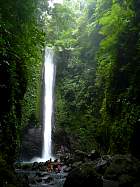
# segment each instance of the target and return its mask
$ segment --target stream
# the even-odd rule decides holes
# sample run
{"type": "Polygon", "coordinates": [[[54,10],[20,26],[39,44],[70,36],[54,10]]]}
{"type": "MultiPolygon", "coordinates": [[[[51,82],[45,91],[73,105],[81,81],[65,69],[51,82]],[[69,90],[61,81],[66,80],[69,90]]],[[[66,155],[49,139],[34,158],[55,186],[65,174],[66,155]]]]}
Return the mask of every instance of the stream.
{"type": "Polygon", "coordinates": [[[28,186],[33,187],[63,187],[66,177],[68,174],[68,173],[63,171],[63,169],[58,173],[54,172],[38,171],[20,169],[16,169],[15,171],[17,175],[25,179],[28,186]]]}

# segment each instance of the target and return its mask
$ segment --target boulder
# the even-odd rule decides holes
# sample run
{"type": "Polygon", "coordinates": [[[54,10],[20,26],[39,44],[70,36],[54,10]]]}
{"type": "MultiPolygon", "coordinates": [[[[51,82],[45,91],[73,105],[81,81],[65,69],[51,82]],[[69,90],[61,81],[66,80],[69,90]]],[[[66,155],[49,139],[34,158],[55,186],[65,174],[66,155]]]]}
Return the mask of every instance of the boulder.
{"type": "Polygon", "coordinates": [[[129,186],[133,187],[134,184],[136,187],[136,184],[140,183],[140,161],[130,155],[116,155],[112,157],[112,162],[109,167],[108,166],[103,177],[105,182],[106,180],[111,181],[115,181],[117,182],[119,187],[129,187],[129,186]]]}
{"type": "Polygon", "coordinates": [[[100,155],[96,150],[92,150],[90,154],[88,154],[88,160],[89,158],[92,162],[93,161],[100,157],[100,155]]]}
{"type": "Polygon", "coordinates": [[[75,150],[74,156],[76,157],[74,158],[76,162],[77,161],[85,161],[86,157],[87,159],[88,154],[87,153],[80,150],[75,150]]]}
{"type": "Polygon", "coordinates": [[[78,161],[80,162],[75,162],[72,164],[72,168],[76,168],[81,166],[82,162],[83,161],[78,161]]]}
{"type": "Polygon", "coordinates": [[[82,165],[74,169],[70,172],[66,178],[66,180],[64,184],[64,187],[73,187],[71,186],[82,187],[80,186],[86,187],[84,186],[89,187],[93,186],[96,187],[102,187],[102,183],[101,176],[98,174],[97,173],[94,167],[94,165],[90,164],[82,164],[82,165]]]}
{"type": "Polygon", "coordinates": [[[107,168],[111,163],[112,161],[112,157],[109,155],[103,155],[101,158],[96,160],[95,167],[97,172],[103,175],[105,172],[107,168]]]}

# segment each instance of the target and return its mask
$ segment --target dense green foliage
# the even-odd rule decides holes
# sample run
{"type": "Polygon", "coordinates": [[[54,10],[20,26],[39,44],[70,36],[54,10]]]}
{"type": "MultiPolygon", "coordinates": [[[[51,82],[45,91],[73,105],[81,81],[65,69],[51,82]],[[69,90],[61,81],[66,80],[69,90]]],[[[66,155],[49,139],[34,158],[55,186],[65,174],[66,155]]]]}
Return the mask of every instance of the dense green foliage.
{"type": "MultiPolygon", "coordinates": [[[[140,18],[140,5],[139,0],[96,0],[78,1],[74,3],[70,0],[65,0],[63,5],[57,4],[52,8],[48,8],[48,1],[42,0],[21,0],[5,1],[3,0],[1,4],[1,34],[0,41],[1,45],[0,78],[0,161],[1,166],[0,173],[4,170],[8,172],[10,166],[14,162],[20,139],[20,133],[22,128],[28,125],[29,121],[34,120],[36,125],[38,125],[40,112],[41,68],[43,60],[43,53],[44,43],[46,42],[48,46],[55,46],[56,54],[57,72],[55,93],[55,127],[53,130],[54,143],[59,145],[63,144],[71,151],[78,149],[85,151],[90,151],[95,148],[104,153],[131,153],[140,158],[139,146],[140,146],[140,89],[140,18]]],[[[4,185],[5,177],[0,185],[4,185]]]]}
{"type": "Polygon", "coordinates": [[[73,45],[74,50],[65,50],[59,54],[56,93],[56,141],[67,146],[68,142],[70,142],[70,149],[79,149],[89,151],[94,148],[97,148],[100,152],[121,153],[130,152],[138,156],[139,154],[138,148],[140,140],[139,138],[140,130],[139,126],[140,106],[139,104],[140,86],[139,82],[140,78],[139,74],[140,70],[139,57],[140,59],[139,14],[139,2],[134,0],[118,1],[97,0],[97,1],[88,2],[86,8],[81,10],[83,14],[83,16],[77,19],[78,30],[75,31],[77,38],[73,45]],[[61,137],[65,135],[65,139],[61,137]],[[132,145],[137,145],[136,147],[132,145]]]}
{"type": "MultiPolygon", "coordinates": [[[[4,160],[4,164],[8,163],[8,167],[9,169],[16,157],[20,138],[20,132],[23,127],[26,126],[31,116],[37,116],[33,118],[39,119],[39,113],[40,91],[40,84],[42,57],[42,50],[44,47],[44,34],[38,24],[39,20],[37,17],[40,17],[40,13],[37,8],[41,3],[36,1],[30,0],[27,1],[23,0],[14,0],[12,1],[8,0],[6,1],[2,0],[1,5],[1,15],[0,13],[1,23],[0,25],[1,29],[1,35],[0,39],[1,47],[0,55],[1,53],[0,70],[0,135],[0,160],[4,160]]],[[[6,179],[4,178],[0,186],[4,185],[6,179]]],[[[1,171],[4,166],[0,166],[1,171]]]]}

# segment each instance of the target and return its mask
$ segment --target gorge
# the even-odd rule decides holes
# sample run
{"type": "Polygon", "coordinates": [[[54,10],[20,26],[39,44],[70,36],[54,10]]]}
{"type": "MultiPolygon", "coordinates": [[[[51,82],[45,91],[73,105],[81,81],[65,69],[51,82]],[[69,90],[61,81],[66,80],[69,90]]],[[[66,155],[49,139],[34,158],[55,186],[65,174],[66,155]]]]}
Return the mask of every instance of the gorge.
{"type": "MultiPolygon", "coordinates": [[[[108,164],[113,163],[114,171],[120,186],[140,186],[139,183],[135,185],[135,181],[139,182],[139,175],[135,174],[139,172],[140,148],[140,48],[140,0],[63,0],[63,3],[57,0],[12,0],[2,1],[0,17],[1,21],[0,27],[1,31],[0,41],[1,47],[0,52],[1,56],[0,67],[0,186],[16,186],[15,163],[24,167],[28,167],[25,162],[35,162],[39,167],[46,172],[45,160],[53,156],[52,152],[59,153],[61,147],[62,153],[67,159],[68,168],[74,169],[75,161],[79,163],[76,173],[80,175],[79,168],[88,169],[90,175],[95,168],[94,164],[97,160],[97,169],[101,169],[104,164],[100,174],[106,179],[105,162],[108,164]],[[50,64],[53,54],[50,48],[54,49],[56,55],[57,71],[50,64]],[[53,94],[51,89],[54,87],[55,73],[56,74],[55,89],[55,103],[52,98],[53,94]],[[88,162],[93,162],[93,167],[84,167],[84,162],[88,162]],[[94,152],[98,153],[95,161],[91,156],[94,152]],[[129,164],[129,160],[131,160],[129,171],[125,170],[129,164]],[[122,167],[122,177],[117,174],[122,167]],[[51,126],[54,122],[55,127],[51,133],[51,126]],[[45,86],[44,79],[51,82],[45,86]],[[44,63],[44,58],[50,63],[44,63]],[[131,173],[133,169],[138,171],[131,173]],[[55,104],[53,112],[53,101],[55,104]],[[53,136],[52,142],[49,138],[53,136]],[[114,156],[118,158],[113,161],[114,156]],[[45,162],[41,168],[42,161],[45,162]],[[54,77],[50,76],[54,73],[54,77]],[[46,74],[46,78],[42,77],[46,74]],[[66,157],[70,154],[70,158],[66,157]],[[46,87],[47,92],[44,91],[46,87]]],[[[30,169],[34,169],[34,163],[30,164],[30,169]]],[[[111,168],[112,180],[114,175],[111,168]]],[[[78,182],[83,181],[79,177],[78,182]]],[[[69,182],[74,181],[71,177],[69,182]]]]}

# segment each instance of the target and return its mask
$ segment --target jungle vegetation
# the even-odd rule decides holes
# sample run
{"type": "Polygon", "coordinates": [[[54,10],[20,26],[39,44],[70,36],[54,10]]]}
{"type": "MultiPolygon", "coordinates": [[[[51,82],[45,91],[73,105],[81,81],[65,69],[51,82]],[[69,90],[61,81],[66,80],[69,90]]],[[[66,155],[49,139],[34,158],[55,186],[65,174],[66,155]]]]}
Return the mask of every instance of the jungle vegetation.
{"type": "MultiPolygon", "coordinates": [[[[80,1],[64,0],[63,4],[55,4],[53,8],[49,7],[48,0],[2,0],[0,18],[1,35],[0,40],[1,45],[0,78],[0,164],[5,168],[12,168],[12,164],[17,158],[20,141],[21,129],[28,125],[30,120],[34,120],[37,127],[39,125],[40,117],[41,83],[41,73],[45,46],[54,46],[56,53],[56,59],[57,69],[55,93],[55,127],[53,130],[54,143],[59,145],[64,144],[71,151],[77,149],[88,152],[95,148],[102,153],[106,153],[110,154],[117,153],[131,153],[140,159],[140,153],[139,149],[140,143],[140,43],[140,4],[139,0],[90,0],[80,1]]],[[[0,172],[3,173],[2,168],[0,172]]]]}

